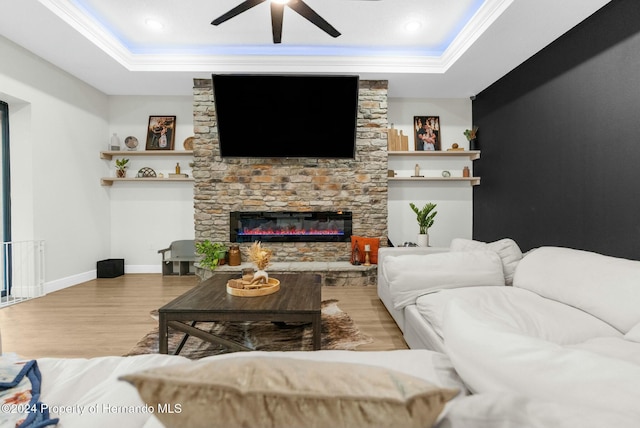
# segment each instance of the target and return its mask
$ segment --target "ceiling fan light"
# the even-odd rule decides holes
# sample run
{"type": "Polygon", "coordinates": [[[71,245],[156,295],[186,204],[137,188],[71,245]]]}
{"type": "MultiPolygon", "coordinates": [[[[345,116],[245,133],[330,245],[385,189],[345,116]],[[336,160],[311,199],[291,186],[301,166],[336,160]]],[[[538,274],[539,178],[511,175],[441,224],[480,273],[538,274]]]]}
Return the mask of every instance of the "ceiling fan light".
{"type": "Polygon", "coordinates": [[[160,22],[156,20],[152,19],[147,19],[146,18],[145,23],[149,28],[156,30],[162,30],[164,27],[164,25],[160,22]]]}
{"type": "Polygon", "coordinates": [[[409,21],[411,22],[407,22],[404,27],[405,31],[410,32],[415,32],[419,30],[422,26],[422,23],[418,21],[409,21]]]}

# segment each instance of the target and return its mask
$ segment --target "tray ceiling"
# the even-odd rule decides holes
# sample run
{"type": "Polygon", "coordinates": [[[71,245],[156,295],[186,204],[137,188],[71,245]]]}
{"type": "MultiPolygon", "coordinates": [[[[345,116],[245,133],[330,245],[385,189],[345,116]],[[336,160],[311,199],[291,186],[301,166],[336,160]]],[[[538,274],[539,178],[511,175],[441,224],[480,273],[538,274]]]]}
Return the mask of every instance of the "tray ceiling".
{"type": "Polygon", "coordinates": [[[604,5],[607,0],[413,0],[305,0],[306,4],[342,33],[335,39],[289,8],[284,10],[282,44],[273,44],[269,0],[217,26],[210,22],[239,4],[244,0],[155,0],[151,2],[144,0],[0,0],[3,12],[0,16],[0,34],[107,94],[118,95],[186,95],[191,93],[192,79],[208,77],[213,73],[316,73],[357,74],[366,79],[389,79],[390,97],[460,98],[475,95],[604,5]],[[161,25],[161,29],[148,26],[150,19],[161,25]],[[405,27],[412,23],[419,28],[410,31],[405,27]]]}

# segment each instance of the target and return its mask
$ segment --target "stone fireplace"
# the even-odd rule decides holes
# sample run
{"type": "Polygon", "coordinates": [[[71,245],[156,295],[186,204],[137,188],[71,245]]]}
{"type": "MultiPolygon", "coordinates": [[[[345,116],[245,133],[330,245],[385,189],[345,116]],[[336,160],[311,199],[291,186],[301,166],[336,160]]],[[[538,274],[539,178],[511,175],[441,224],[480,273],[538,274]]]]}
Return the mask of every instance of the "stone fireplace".
{"type": "MultiPolygon", "coordinates": [[[[265,233],[260,237],[274,252],[273,262],[329,262],[350,260],[350,234],[380,238],[382,247],[387,244],[387,81],[360,81],[358,124],[356,135],[356,155],[354,159],[295,159],[221,158],[219,152],[212,84],[211,79],[194,79],[194,130],[195,134],[193,175],[194,179],[195,239],[231,243],[231,212],[264,213],[284,217],[285,213],[314,214],[325,212],[351,214],[351,230],[339,239],[296,239],[281,243],[279,239],[270,239],[265,233]]],[[[313,119],[313,126],[332,126],[319,117],[313,119]]],[[[242,248],[250,245],[248,240],[240,243],[242,248]]]]}

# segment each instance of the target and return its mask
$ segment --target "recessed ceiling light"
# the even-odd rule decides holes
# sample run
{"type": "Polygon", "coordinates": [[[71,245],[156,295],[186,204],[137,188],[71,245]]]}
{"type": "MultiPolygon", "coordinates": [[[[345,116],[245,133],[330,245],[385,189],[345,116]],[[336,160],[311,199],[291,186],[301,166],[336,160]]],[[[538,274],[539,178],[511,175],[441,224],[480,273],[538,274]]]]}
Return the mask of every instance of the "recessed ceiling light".
{"type": "Polygon", "coordinates": [[[404,27],[405,31],[410,32],[415,32],[419,30],[422,26],[422,23],[418,21],[411,21],[407,23],[406,23],[404,27]]]}
{"type": "Polygon", "coordinates": [[[160,22],[156,20],[152,19],[147,19],[146,18],[145,23],[148,27],[153,29],[156,30],[160,30],[164,28],[164,25],[160,22]]]}

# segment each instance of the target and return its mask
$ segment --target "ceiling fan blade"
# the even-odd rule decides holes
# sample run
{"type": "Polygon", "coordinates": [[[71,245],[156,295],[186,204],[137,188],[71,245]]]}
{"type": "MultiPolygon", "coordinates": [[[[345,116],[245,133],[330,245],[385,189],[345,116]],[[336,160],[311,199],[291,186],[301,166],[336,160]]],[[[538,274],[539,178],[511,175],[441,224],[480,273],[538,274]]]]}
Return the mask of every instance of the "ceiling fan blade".
{"type": "Polygon", "coordinates": [[[271,2],[271,13],[272,27],[273,43],[277,44],[281,43],[282,37],[283,18],[284,12],[284,5],[273,2],[271,2]]]}
{"type": "Polygon", "coordinates": [[[262,3],[267,0],[247,0],[242,3],[219,17],[215,19],[210,23],[213,25],[218,25],[242,13],[255,6],[262,3]]]}
{"type": "Polygon", "coordinates": [[[299,14],[330,35],[335,38],[342,34],[332,26],[325,20],[301,0],[291,0],[287,5],[299,14]]]}

